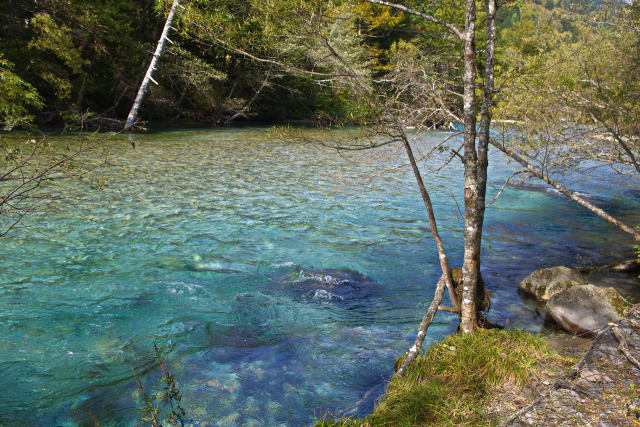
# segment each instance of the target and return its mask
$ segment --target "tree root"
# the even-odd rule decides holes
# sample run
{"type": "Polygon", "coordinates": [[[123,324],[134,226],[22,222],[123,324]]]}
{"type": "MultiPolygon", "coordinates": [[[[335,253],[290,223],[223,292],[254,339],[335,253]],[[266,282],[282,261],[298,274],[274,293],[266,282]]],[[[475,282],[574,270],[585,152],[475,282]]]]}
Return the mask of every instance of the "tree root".
{"type": "Polygon", "coordinates": [[[633,356],[630,351],[626,339],[622,335],[619,330],[617,326],[613,326],[612,329],[613,333],[620,343],[618,348],[626,357],[636,368],[640,369],[640,361],[633,356]]]}
{"type": "Polygon", "coordinates": [[[488,329],[504,329],[504,325],[494,322],[486,317],[482,312],[478,312],[478,324],[481,328],[488,329]]]}
{"type": "Polygon", "coordinates": [[[528,405],[515,413],[499,425],[502,426],[507,426],[517,419],[550,395],[552,391],[561,388],[565,388],[566,380],[569,378],[573,377],[579,373],[587,362],[586,361],[594,351],[597,344],[602,340],[606,333],[613,326],[609,325],[600,332],[592,342],[589,348],[580,361],[573,366],[568,372],[560,377],[541,395],[528,405]]]}

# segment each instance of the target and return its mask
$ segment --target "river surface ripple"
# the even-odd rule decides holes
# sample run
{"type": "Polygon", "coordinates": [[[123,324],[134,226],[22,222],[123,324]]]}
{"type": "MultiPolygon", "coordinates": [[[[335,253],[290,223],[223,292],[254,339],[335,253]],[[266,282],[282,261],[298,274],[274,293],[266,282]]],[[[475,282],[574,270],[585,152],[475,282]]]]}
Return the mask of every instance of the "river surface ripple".
{"type": "MultiPolygon", "coordinates": [[[[104,424],[133,424],[137,417],[132,367],[150,390],[158,383],[152,343],[160,344],[180,387],[189,421],[206,425],[306,425],[326,410],[338,412],[358,401],[369,390],[376,388],[365,402],[345,415],[362,416],[370,412],[392,370],[394,359],[411,345],[419,321],[431,299],[439,268],[423,205],[402,153],[396,149],[342,155],[321,146],[293,144],[274,139],[267,129],[171,131],[137,136],[135,150],[120,136],[109,142],[109,160],[95,159],[102,190],[88,179],[61,185],[75,214],[99,217],[92,222],[64,215],[33,216],[26,221],[32,227],[16,229],[0,243],[0,391],[0,425],[91,425],[91,413],[104,424]],[[324,286],[309,279],[321,268],[323,277],[324,286]]],[[[630,241],[621,233],[588,212],[540,186],[510,186],[487,213],[483,254],[483,275],[493,296],[492,316],[510,326],[539,331],[542,321],[516,294],[517,283],[533,269],[550,265],[604,262],[629,253],[630,241]]],[[[426,177],[452,265],[462,262],[461,227],[456,201],[462,207],[460,164],[453,164],[438,175],[426,177]]],[[[589,179],[563,178],[567,184],[588,194],[596,203],[633,223],[639,204],[638,185],[603,172],[589,179]]],[[[491,155],[489,201],[515,167],[493,151],[491,155]]],[[[441,312],[429,331],[428,344],[455,330],[455,317],[441,312]]],[[[415,149],[423,153],[444,135],[436,133],[422,137],[415,149]]],[[[448,156],[446,152],[420,166],[427,172],[448,156]]],[[[340,139],[355,131],[336,131],[326,137],[340,139]]]]}

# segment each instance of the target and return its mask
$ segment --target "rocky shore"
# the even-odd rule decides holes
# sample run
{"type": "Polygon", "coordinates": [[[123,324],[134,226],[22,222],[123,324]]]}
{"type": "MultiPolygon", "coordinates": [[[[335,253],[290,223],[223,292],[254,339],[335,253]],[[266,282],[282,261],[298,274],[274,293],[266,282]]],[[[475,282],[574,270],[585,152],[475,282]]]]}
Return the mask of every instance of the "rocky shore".
{"type": "Polygon", "coordinates": [[[602,286],[590,282],[590,277],[578,271],[562,266],[558,266],[534,271],[521,282],[518,288],[521,293],[527,294],[537,299],[544,307],[547,320],[558,325],[563,329],[572,334],[584,336],[595,336],[606,327],[608,323],[618,321],[630,305],[619,293],[615,288],[602,286]]]}
{"type": "Polygon", "coordinates": [[[570,369],[558,378],[537,398],[502,423],[507,426],[556,425],[629,426],[640,425],[640,345],[640,304],[626,311],[625,316],[614,322],[609,322],[597,335],[582,358],[570,369]]]}
{"type": "MultiPolygon", "coordinates": [[[[500,424],[508,426],[543,425],[575,425],[614,426],[640,425],[640,312],[640,304],[632,306],[615,288],[590,283],[593,276],[588,275],[594,270],[573,270],[563,265],[534,271],[519,284],[519,291],[536,299],[544,308],[547,322],[565,331],[544,334],[545,338],[552,347],[564,355],[578,359],[577,363],[563,373],[559,366],[548,366],[546,370],[550,375],[541,381],[546,387],[533,391],[528,403],[518,410],[507,402],[500,406],[510,409],[513,413],[500,424]]],[[[626,262],[598,269],[598,271],[636,273],[637,263],[626,262]]]]}
{"type": "Polygon", "coordinates": [[[363,419],[346,418],[328,413],[314,425],[319,426],[474,425],[527,426],[531,425],[596,426],[603,427],[640,425],[640,304],[633,305],[629,302],[640,293],[636,261],[628,264],[633,270],[619,269],[619,265],[579,270],[558,266],[534,271],[520,283],[519,290],[525,299],[534,297],[536,311],[545,316],[547,325],[542,333],[536,336],[517,330],[496,330],[480,329],[470,334],[454,334],[431,347],[411,364],[405,376],[392,379],[371,415],[363,419]]]}

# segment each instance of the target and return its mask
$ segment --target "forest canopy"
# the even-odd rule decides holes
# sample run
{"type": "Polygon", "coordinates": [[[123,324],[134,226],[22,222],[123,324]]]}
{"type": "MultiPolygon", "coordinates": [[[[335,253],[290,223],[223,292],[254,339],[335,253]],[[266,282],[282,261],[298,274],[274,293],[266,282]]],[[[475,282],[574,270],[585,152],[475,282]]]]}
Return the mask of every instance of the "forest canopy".
{"type": "MultiPolygon", "coordinates": [[[[334,19],[334,25],[323,30],[361,75],[373,80],[401,70],[416,68],[439,75],[449,104],[462,108],[455,76],[460,74],[462,45],[437,24],[392,8],[363,1],[267,1],[184,0],[170,42],[153,77],[159,84],[152,85],[141,112],[142,120],[227,124],[239,119],[267,122],[326,120],[333,123],[364,122],[367,113],[356,96],[333,84],[323,73],[331,73],[331,62],[319,55],[307,36],[314,29],[307,27],[303,18],[315,13],[334,19]]],[[[82,120],[105,126],[110,118],[122,120],[129,110],[160,33],[170,2],[121,0],[88,2],[76,0],[10,0],[0,19],[0,72],[3,91],[0,112],[7,128],[33,116],[37,123],[55,126],[76,125],[82,120]]],[[[626,134],[637,133],[638,101],[638,6],[614,2],[603,5],[592,2],[541,0],[536,2],[510,1],[500,6],[496,17],[499,37],[496,71],[500,118],[513,119],[551,113],[543,107],[556,104],[566,90],[601,100],[595,119],[626,134]],[[584,83],[599,78],[613,84],[601,88],[584,83]]],[[[409,2],[403,3],[463,28],[464,6],[454,2],[409,2]]],[[[584,110],[577,100],[554,114],[569,115],[577,124],[593,120],[592,112],[584,110]]],[[[435,117],[441,127],[450,125],[445,117],[435,117]]],[[[479,30],[477,44],[482,51],[484,35],[479,30]]],[[[478,55],[479,80],[482,76],[482,55],[478,55]]],[[[479,28],[485,12],[479,7],[479,28]]]]}

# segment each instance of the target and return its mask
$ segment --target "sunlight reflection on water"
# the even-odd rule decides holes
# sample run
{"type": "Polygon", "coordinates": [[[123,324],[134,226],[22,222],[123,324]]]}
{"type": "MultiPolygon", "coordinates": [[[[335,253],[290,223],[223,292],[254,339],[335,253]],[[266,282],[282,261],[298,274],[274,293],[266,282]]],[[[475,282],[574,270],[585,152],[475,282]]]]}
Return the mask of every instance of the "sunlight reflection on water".
{"type": "MultiPolygon", "coordinates": [[[[153,367],[153,341],[162,344],[182,392],[189,419],[207,424],[223,420],[230,425],[306,424],[325,410],[337,411],[352,404],[390,375],[395,357],[405,351],[430,300],[439,269],[422,204],[408,169],[372,176],[405,162],[397,149],[341,155],[324,148],[289,144],[271,138],[266,129],[167,132],[136,136],[136,149],[111,141],[110,164],[96,170],[107,186],[99,191],[80,181],[62,189],[82,213],[100,217],[92,222],[52,214],[28,219],[36,228],[21,228],[4,239],[0,248],[0,329],[4,338],[0,344],[0,388],[8,391],[0,404],[0,424],[65,425],[90,422],[90,412],[103,422],[132,423],[136,417],[131,367],[144,374],[153,367]],[[328,278],[315,282],[304,276],[315,269],[328,278]]],[[[542,320],[516,296],[516,284],[534,268],[556,264],[577,264],[586,259],[601,262],[627,252],[626,238],[606,224],[546,190],[510,187],[487,214],[484,253],[484,278],[494,295],[493,313],[509,325],[538,330],[542,320]]],[[[454,165],[438,176],[428,176],[442,233],[454,265],[461,261],[461,229],[452,195],[461,204],[459,165],[454,165]]],[[[597,179],[573,184],[597,196],[607,208],[631,219],[638,206],[637,194],[621,183],[606,184],[597,179]]],[[[429,340],[437,340],[455,328],[453,316],[442,312],[430,330],[429,340]]],[[[512,168],[496,155],[491,166],[491,197],[512,168]]],[[[367,401],[347,415],[366,415],[383,389],[379,387],[367,401]]],[[[438,140],[439,134],[430,134],[417,146],[418,151],[438,140]]],[[[153,385],[157,374],[153,370],[144,376],[144,384],[153,385]]]]}

